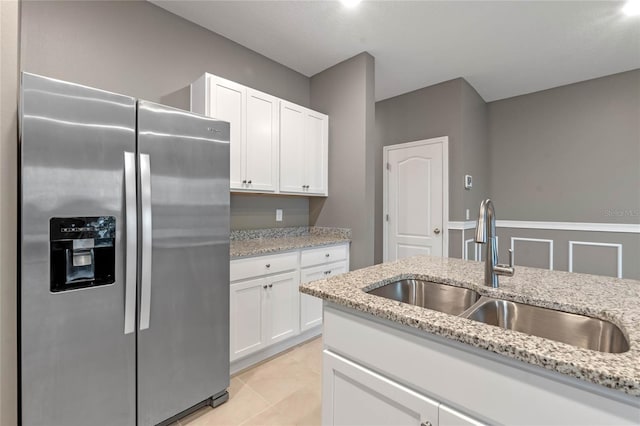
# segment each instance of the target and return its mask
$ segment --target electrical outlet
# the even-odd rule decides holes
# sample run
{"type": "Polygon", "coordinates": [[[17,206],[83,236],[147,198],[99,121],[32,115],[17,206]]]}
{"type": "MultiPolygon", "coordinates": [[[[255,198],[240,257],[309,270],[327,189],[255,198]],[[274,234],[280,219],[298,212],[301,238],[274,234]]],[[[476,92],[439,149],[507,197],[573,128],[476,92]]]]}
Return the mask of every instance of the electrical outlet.
{"type": "Polygon", "coordinates": [[[278,222],[282,222],[283,220],[283,210],[281,209],[276,209],[276,221],[278,222]]]}

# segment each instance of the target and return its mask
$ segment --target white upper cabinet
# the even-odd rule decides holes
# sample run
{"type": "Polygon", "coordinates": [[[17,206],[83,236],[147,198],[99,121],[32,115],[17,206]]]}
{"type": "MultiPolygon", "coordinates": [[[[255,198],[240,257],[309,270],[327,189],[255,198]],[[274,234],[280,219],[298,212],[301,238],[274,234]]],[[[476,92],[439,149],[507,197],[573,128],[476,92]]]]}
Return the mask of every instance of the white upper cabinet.
{"type": "Polygon", "coordinates": [[[230,123],[230,190],[241,192],[277,192],[279,137],[279,99],[228,80],[210,74],[206,74],[191,85],[191,111],[201,113],[230,123]]]}
{"type": "Polygon", "coordinates": [[[246,142],[246,112],[245,108],[246,100],[246,91],[245,87],[227,80],[211,76],[209,78],[208,102],[209,108],[207,115],[230,123],[230,187],[233,189],[240,189],[246,172],[246,162],[244,161],[246,142]]]}
{"type": "Polygon", "coordinates": [[[278,175],[279,113],[279,100],[274,97],[252,89],[247,89],[246,108],[246,132],[244,152],[245,160],[244,189],[255,191],[276,192],[278,187],[277,182],[278,175]]]}
{"type": "Polygon", "coordinates": [[[281,101],[280,140],[281,147],[280,154],[280,192],[327,196],[328,182],[328,116],[289,102],[281,101]]]}
{"type": "Polygon", "coordinates": [[[206,73],[191,85],[191,110],[196,112],[231,123],[230,148],[230,189],[235,192],[279,193],[323,196],[327,196],[328,156],[328,116],[222,78],[206,73]]]}

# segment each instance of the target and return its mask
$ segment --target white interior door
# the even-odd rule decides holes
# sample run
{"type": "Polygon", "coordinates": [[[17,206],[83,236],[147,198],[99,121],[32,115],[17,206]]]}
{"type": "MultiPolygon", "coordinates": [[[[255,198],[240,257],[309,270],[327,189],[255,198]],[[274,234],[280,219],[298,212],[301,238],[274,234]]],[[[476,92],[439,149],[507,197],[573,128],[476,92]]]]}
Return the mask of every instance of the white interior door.
{"type": "Polygon", "coordinates": [[[448,208],[447,181],[447,137],[432,139],[385,147],[385,164],[386,168],[384,192],[385,206],[385,228],[384,261],[391,261],[420,254],[441,256],[445,253],[447,212],[448,208]]]}

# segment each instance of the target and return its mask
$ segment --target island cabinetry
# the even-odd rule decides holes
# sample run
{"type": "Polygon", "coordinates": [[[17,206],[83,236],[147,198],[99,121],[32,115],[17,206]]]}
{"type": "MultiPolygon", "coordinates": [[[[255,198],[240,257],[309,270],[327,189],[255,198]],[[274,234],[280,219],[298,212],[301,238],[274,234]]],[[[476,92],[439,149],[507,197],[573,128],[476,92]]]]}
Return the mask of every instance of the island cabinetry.
{"type": "Polygon", "coordinates": [[[299,334],[298,293],[299,278],[298,267],[298,252],[236,260],[231,263],[230,309],[230,353],[231,361],[256,352],[266,347],[299,334]]]}
{"type": "Polygon", "coordinates": [[[502,356],[462,343],[336,305],[325,303],[323,337],[323,424],[344,424],[337,420],[368,418],[372,410],[370,402],[380,396],[399,415],[391,421],[397,425],[418,425],[426,419],[434,426],[494,424],[579,425],[637,425],[640,419],[640,405],[637,398],[626,394],[502,356]],[[423,398],[438,406],[438,417],[425,417],[426,410],[417,403],[423,398]],[[399,412],[409,413],[404,421],[399,412]],[[345,395],[345,390],[348,386],[352,395],[345,395]]]}
{"type": "Polygon", "coordinates": [[[281,122],[280,135],[280,192],[296,194],[321,195],[327,195],[328,177],[328,116],[285,101],[281,101],[280,118],[281,122]]]}
{"type": "MultiPolygon", "coordinates": [[[[340,245],[302,250],[301,255],[301,283],[304,283],[326,278],[348,272],[349,270],[349,248],[348,244],[342,244],[340,245]]],[[[300,323],[301,331],[307,330],[322,324],[322,300],[318,298],[300,293],[300,323]]]]}

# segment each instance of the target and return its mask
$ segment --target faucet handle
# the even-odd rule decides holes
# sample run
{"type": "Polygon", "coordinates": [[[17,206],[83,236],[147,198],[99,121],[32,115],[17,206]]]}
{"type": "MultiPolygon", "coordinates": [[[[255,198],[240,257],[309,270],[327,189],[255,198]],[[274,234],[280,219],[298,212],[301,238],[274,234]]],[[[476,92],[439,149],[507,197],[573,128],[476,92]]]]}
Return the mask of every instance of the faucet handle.
{"type": "Polygon", "coordinates": [[[508,250],[509,254],[509,264],[507,265],[503,264],[499,264],[494,267],[494,271],[497,275],[512,276],[513,276],[515,271],[514,264],[513,255],[513,251],[514,250],[510,249],[508,250]]]}

